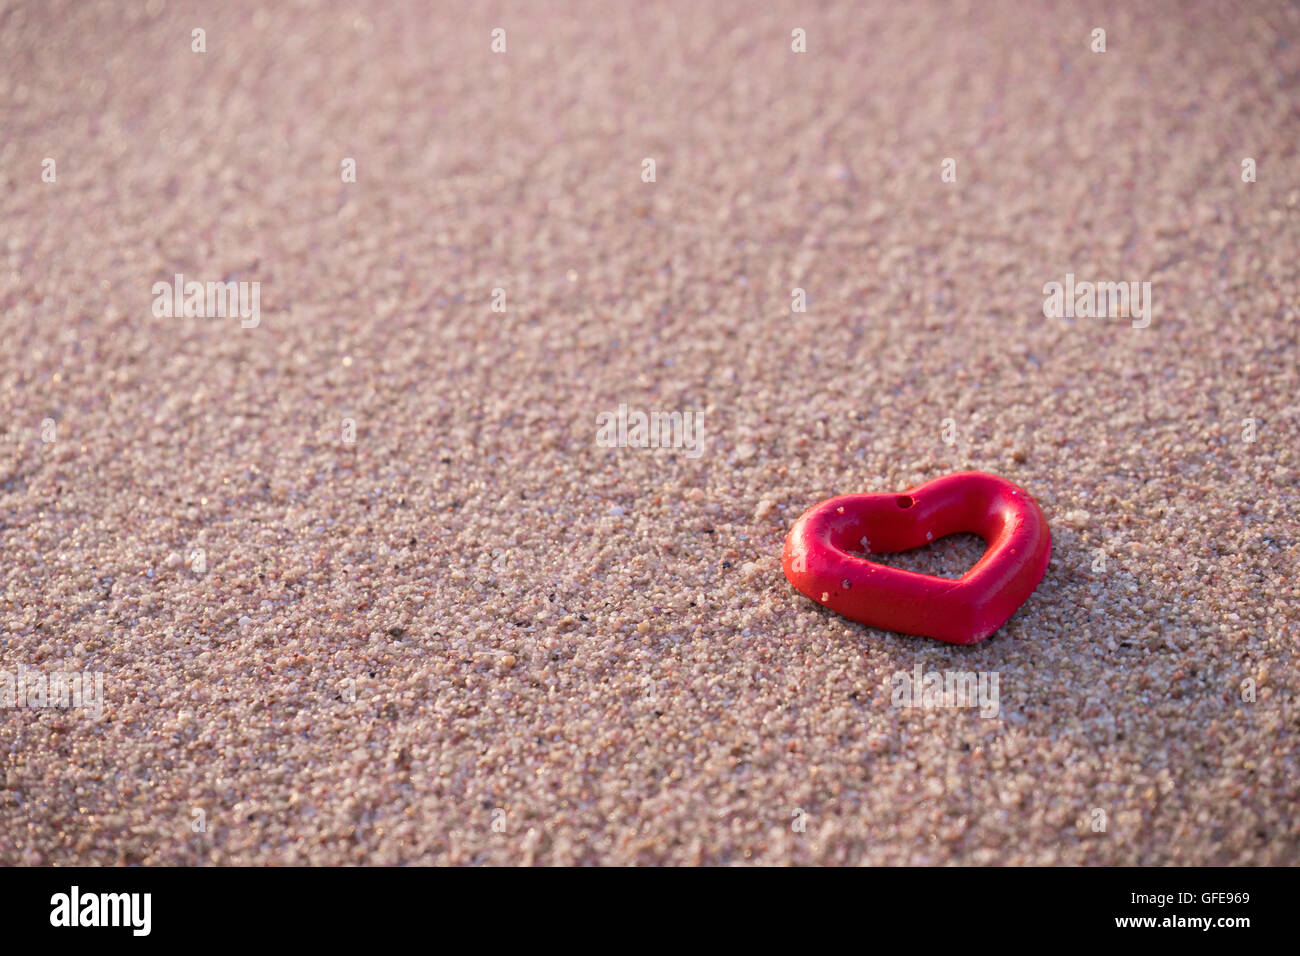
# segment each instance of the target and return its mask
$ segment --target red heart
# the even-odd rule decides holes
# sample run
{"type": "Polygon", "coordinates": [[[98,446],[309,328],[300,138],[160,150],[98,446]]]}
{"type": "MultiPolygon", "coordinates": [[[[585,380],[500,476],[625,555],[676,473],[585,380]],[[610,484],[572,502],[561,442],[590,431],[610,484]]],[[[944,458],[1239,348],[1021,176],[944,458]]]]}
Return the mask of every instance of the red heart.
{"type": "Polygon", "coordinates": [[[785,543],[783,566],[786,576],[798,591],[852,620],[878,628],[935,638],[956,644],[973,644],[991,635],[1023,604],[1044,575],[1051,554],[1050,532],[1040,508],[1026,492],[1002,478],[978,472],[966,472],[938,478],[899,494],[857,494],[834,497],[810,509],[792,526],[785,543]],[[849,549],[881,554],[909,550],[958,531],[979,534],[988,545],[985,555],[959,579],[951,580],[882,565],[847,553],[849,549]]]}

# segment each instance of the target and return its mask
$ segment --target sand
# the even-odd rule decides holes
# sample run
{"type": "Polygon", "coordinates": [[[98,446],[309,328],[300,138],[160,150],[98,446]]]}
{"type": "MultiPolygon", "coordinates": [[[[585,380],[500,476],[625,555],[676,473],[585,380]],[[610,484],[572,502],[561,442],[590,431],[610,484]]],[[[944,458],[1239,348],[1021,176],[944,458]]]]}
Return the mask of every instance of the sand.
{"type": "MultiPolygon", "coordinates": [[[[1297,721],[1300,217],[1300,13],[1294,5],[997,3],[671,4],[183,4],[5,3],[0,21],[0,671],[102,675],[102,709],[16,706],[0,710],[0,863],[57,864],[839,864],[1282,864],[1299,860],[1297,721]],[[789,587],[778,564],[784,534],[802,511],[833,493],[898,490],[967,467],[1007,476],[1037,498],[1053,528],[1053,561],[1035,594],[990,641],[967,648],[862,627],[821,609],[789,587]],[[917,668],[999,675],[999,712],[893,705],[893,675],[917,668]],[[618,408],[703,413],[702,451],[599,445],[597,418],[618,408]],[[1152,283],[1151,317],[1045,317],[1044,285],[1077,280],[1152,283]],[[259,318],[155,315],[155,282],[259,282],[259,318]]],[[[954,538],[895,563],[953,576],[979,556],[978,542],[954,538]]]]}

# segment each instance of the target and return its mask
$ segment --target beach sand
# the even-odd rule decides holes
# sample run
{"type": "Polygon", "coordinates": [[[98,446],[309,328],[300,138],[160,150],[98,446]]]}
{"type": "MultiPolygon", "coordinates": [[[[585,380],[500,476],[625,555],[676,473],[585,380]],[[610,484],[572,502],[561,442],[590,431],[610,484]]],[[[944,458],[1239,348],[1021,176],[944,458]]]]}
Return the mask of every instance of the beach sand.
{"type": "MultiPolygon", "coordinates": [[[[5,3],[0,14],[0,671],[102,675],[102,709],[13,706],[0,711],[0,863],[55,864],[943,864],[1282,864],[1300,861],[1296,644],[1300,631],[1300,375],[1296,364],[1300,265],[1300,10],[1295,5],[998,3],[668,4],[187,4],[5,3]],[[1054,557],[1037,591],[993,638],[968,648],[861,627],[796,594],[779,568],[784,533],[805,509],[834,494],[900,490],[964,468],[1001,474],[1033,494],[1051,524],[1054,557]],[[703,414],[701,452],[599,445],[596,420],[619,408],[703,414]],[[1126,316],[1045,318],[1045,284],[1076,280],[1152,283],[1150,325],[1126,316]],[[999,710],[894,707],[896,673],[996,673],[999,710]],[[259,316],[156,316],[154,289],[184,279],[260,284],[259,316]]],[[[980,553],[970,540],[948,541],[897,563],[956,575],[980,553]]]]}

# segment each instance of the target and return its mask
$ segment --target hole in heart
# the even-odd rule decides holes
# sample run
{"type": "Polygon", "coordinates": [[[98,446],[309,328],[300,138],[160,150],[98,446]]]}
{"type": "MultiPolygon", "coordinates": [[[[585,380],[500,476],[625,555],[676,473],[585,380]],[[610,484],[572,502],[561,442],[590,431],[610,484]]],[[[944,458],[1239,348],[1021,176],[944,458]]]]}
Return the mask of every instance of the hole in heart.
{"type": "Polygon", "coordinates": [[[987,549],[986,542],[977,535],[968,533],[954,533],[919,548],[890,554],[854,553],[875,563],[933,576],[950,579],[959,578],[982,558],[987,549]]]}
{"type": "Polygon", "coordinates": [[[906,495],[900,495],[896,497],[896,503],[899,508],[907,509],[912,507],[915,503],[913,497],[906,495]]]}

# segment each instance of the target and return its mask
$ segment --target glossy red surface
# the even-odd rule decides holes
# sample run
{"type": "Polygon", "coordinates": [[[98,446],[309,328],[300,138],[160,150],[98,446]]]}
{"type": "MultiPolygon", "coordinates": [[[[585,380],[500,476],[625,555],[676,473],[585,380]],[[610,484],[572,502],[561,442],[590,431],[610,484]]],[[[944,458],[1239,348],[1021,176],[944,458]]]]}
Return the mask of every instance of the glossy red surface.
{"type": "Polygon", "coordinates": [[[965,472],[938,478],[904,492],[837,496],[814,506],[795,523],[786,539],[783,560],[785,575],[800,592],[846,617],[871,626],[961,644],[977,643],[996,631],[1028,598],[1043,576],[1050,558],[1051,542],[1047,522],[1037,504],[1024,490],[1000,477],[978,472],[965,472]],[[989,545],[980,560],[959,579],[945,579],[878,564],[848,551],[884,554],[908,550],[957,532],[975,533],[989,545]]]}

